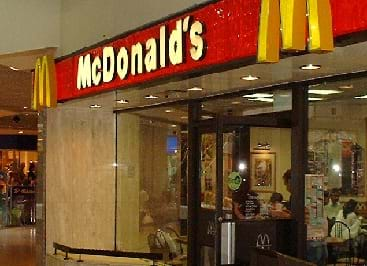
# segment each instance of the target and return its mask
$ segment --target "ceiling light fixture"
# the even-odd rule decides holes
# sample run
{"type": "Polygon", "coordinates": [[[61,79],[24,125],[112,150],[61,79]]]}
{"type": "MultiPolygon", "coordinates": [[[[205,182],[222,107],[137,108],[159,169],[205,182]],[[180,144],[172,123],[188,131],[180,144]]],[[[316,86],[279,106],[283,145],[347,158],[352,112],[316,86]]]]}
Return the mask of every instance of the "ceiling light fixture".
{"type": "Polygon", "coordinates": [[[367,99],[367,95],[362,95],[364,96],[357,96],[353,98],[357,99],[367,99]]]}
{"type": "Polygon", "coordinates": [[[16,71],[20,70],[17,68],[12,66],[8,67],[12,70],[16,71]]]}
{"type": "Polygon", "coordinates": [[[188,117],[186,116],[182,116],[179,118],[184,119],[188,119],[188,117]]]}
{"type": "Polygon", "coordinates": [[[158,96],[150,95],[146,95],[145,98],[148,99],[155,99],[160,98],[158,96]]]}
{"type": "Polygon", "coordinates": [[[307,64],[308,65],[304,65],[300,67],[300,69],[305,70],[316,70],[321,68],[321,65],[307,64]]]}
{"type": "Polygon", "coordinates": [[[25,133],[21,130],[17,132],[19,133],[17,134],[21,134],[25,133]]]}
{"type": "Polygon", "coordinates": [[[248,98],[269,98],[273,97],[273,94],[265,93],[253,93],[255,94],[244,95],[241,97],[248,98]]]}
{"type": "Polygon", "coordinates": [[[311,101],[319,101],[323,100],[323,98],[313,97],[309,97],[308,100],[311,101]]]}
{"type": "Polygon", "coordinates": [[[191,91],[201,91],[204,89],[200,87],[193,87],[186,90],[191,91]]]}
{"type": "Polygon", "coordinates": [[[26,106],[24,106],[23,109],[28,109],[28,107],[26,106]]]}
{"type": "Polygon", "coordinates": [[[334,90],[320,90],[310,89],[307,91],[311,94],[325,95],[336,94],[341,93],[344,91],[334,90]]]}
{"type": "Polygon", "coordinates": [[[166,113],[169,113],[174,112],[170,109],[165,110],[166,113]]]}
{"type": "Polygon", "coordinates": [[[241,104],[241,102],[239,101],[234,101],[232,102],[231,103],[231,104],[236,105],[241,104]]]}
{"type": "Polygon", "coordinates": [[[176,128],[178,126],[174,124],[171,125],[172,128],[176,128]]]}
{"type": "Polygon", "coordinates": [[[339,86],[339,89],[353,89],[354,85],[353,87],[353,84],[349,84],[351,85],[345,85],[339,86]]]}
{"type": "Polygon", "coordinates": [[[241,77],[242,80],[249,81],[254,81],[259,79],[259,77],[250,75],[245,76],[241,77]]]}
{"type": "Polygon", "coordinates": [[[94,105],[90,105],[90,108],[100,108],[103,106],[96,104],[92,104],[94,105]]]}
{"type": "Polygon", "coordinates": [[[268,102],[270,103],[275,101],[271,98],[267,98],[259,97],[257,98],[250,98],[247,100],[252,101],[259,101],[264,102],[268,102]]]}
{"type": "Polygon", "coordinates": [[[116,102],[121,104],[125,104],[129,103],[129,101],[125,99],[119,99],[121,100],[116,100],[116,102]]]}
{"type": "Polygon", "coordinates": [[[214,117],[209,115],[208,115],[204,115],[200,117],[203,119],[211,119],[214,117]]]}

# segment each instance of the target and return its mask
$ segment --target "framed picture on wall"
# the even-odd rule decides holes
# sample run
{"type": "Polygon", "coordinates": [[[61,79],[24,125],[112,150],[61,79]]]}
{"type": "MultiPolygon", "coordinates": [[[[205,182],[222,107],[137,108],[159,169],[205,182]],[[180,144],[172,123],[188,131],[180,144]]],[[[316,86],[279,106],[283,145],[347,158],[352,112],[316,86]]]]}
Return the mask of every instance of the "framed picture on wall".
{"type": "Polygon", "coordinates": [[[276,188],[275,186],[276,182],[276,172],[275,165],[276,153],[267,152],[265,153],[251,153],[251,163],[250,167],[251,171],[250,176],[250,185],[252,190],[260,192],[274,192],[276,188]]]}

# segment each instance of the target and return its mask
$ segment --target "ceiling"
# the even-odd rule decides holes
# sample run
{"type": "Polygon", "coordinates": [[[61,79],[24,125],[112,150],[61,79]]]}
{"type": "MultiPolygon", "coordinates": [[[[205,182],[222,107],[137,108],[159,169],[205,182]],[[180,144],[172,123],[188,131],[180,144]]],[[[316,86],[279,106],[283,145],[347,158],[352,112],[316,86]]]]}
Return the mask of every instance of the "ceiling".
{"type": "Polygon", "coordinates": [[[56,48],[45,48],[43,49],[39,49],[16,53],[0,55],[0,134],[28,134],[34,135],[37,134],[37,112],[31,111],[32,83],[32,72],[37,58],[43,55],[48,54],[54,55],[56,48]]]}

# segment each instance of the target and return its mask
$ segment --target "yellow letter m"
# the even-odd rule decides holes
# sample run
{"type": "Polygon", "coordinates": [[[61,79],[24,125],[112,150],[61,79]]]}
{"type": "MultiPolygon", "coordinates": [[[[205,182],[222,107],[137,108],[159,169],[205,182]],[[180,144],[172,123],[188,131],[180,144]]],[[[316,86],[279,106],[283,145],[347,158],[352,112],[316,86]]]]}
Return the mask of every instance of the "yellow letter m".
{"type": "Polygon", "coordinates": [[[55,107],[57,102],[56,88],[55,67],[53,58],[47,55],[41,57],[37,59],[35,69],[34,76],[33,97],[32,108],[35,110],[39,110],[44,107],[55,107]]]}
{"type": "Polygon", "coordinates": [[[279,58],[280,48],[285,51],[302,51],[307,49],[312,52],[325,52],[332,51],[334,47],[333,43],[332,22],[331,8],[329,0],[262,0],[261,9],[259,30],[258,43],[258,62],[278,62],[279,58]],[[308,28],[308,39],[306,34],[308,28]]]}

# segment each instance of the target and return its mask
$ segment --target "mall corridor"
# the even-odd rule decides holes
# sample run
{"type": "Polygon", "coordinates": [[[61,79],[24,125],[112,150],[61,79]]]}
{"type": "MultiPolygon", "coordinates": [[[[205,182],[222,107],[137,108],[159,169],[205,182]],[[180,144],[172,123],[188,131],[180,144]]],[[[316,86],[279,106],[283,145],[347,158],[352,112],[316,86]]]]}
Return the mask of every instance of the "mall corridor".
{"type": "Polygon", "coordinates": [[[14,227],[12,228],[6,228],[0,229],[0,265],[5,266],[35,266],[36,264],[35,252],[36,236],[35,227],[14,227]]]}

